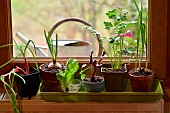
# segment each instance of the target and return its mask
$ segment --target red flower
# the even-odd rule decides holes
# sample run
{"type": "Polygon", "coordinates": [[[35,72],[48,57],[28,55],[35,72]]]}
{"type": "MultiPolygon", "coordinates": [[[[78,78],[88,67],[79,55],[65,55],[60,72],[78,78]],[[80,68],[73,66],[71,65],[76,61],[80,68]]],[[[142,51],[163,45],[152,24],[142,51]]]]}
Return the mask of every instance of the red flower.
{"type": "Polygon", "coordinates": [[[124,34],[125,37],[132,37],[132,33],[131,32],[129,33],[124,34]]]}

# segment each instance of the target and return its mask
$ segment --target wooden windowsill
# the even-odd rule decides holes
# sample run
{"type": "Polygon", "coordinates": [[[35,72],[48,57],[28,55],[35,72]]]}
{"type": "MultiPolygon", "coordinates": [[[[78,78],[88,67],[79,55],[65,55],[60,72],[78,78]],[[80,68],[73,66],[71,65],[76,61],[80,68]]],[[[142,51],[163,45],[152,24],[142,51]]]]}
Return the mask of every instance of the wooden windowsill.
{"type": "MultiPolygon", "coordinates": [[[[118,111],[122,113],[127,112],[148,113],[146,112],[159,113],[163,113],[164,107],[164,100],[162,99],[159,100],[154,102],[141,103],[137,102],[133,103],[121,102],[106,102],[102,103],[94,102],[77,102],[73,103],[65,102],[60,103],[54,102],[46,102],[42,100],[41,100],[40,96],[36,96],[32,98],[30,99],[32,100],[25,100],[25,98],[22,102],[23,108],[24,113],[27,112],[41,112],[47,113],[45,112],[56,113],[62,113],[60,112],[69,113],[67,112],[76,113],[87,113],[92,112],[103,113],[108,112],[106,113],[118,112],[118,111]]],[[[0,101],[0,112],[13,112],[13,110],[9,100],[5,99],[5,100],[0,101]]]]}

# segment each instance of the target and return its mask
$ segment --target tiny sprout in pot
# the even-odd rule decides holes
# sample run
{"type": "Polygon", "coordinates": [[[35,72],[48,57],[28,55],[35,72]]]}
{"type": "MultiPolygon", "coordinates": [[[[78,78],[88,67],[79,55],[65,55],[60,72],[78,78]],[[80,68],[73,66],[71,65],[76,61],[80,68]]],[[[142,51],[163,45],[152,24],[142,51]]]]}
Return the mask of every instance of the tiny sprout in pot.
{"type": "MultiPolygon", "coordinates": [[[[82,83],[83,88],[84,86],[85,91],[92,92],[99,92],[103,91],[104,87],[104,78],[102,76],[98,76],[96,75],[97,67],[97,61],[92,58],[93,51],[92,50],[90,57],[89,65],[82,65],[82,66],[81,70],[79,74],[81,75],[82,83]],[[87,75],[86,76],[85,71],[89,70],[91,71],[91,75],[87,75]]],[[[99,60],[101,64],[102,57],[102,55],[100,60],[99,60]]],[[[104,57],[104,52],[103,55],[104,57]]]]}
{"type": "Polygon", "coordinates": [[[44,33],[46,41],[47,44],[52,58],[52,62],[50,64],[49,62],[48,68],[54,68],[58,69],[62,68],[62,65],[56,61],[58,52],[58,36],[56,32],[56,39],[55,43],[56,41],[56,46],[55,47],[57,48],[54,49],[54,45],[52,41],[51,40],[51,36],[49,31],[48,33],[48,35],[44,29],[44,33]]]}

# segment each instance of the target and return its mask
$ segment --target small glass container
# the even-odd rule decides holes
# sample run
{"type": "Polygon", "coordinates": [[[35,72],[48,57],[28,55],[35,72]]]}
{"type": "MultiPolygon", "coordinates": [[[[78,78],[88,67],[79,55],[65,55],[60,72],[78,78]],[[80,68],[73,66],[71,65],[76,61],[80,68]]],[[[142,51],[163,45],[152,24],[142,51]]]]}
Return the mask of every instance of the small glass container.
{"type": "Polygon", "coordinates": [[[69,92],[72,93],[76,92],[80,89],[81,85],[81,80],[77,79],[73,79],[73,81],[69,84],[68,89],[69,87],[69,92]]]}

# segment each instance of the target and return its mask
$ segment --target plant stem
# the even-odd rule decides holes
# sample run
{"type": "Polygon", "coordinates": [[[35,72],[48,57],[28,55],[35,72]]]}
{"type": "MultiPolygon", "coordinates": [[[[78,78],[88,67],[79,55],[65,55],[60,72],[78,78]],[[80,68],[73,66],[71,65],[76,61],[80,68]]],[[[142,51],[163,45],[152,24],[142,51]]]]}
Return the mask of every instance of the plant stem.
{"type": "Polygon", "coordinates": [[[97,66],[96,65],[97,61],[95,60],[94,59],[93,66],[94,66],[93,69],[94,67],[91,79],[91,82],[95,82],[95,77],[97,66]]]}
{"type": "Polygon", "coordinates": [[[24,57],[25,64],[26,72],[27,76],[29,73],[29,67],[26,57],[24,57]]]}

